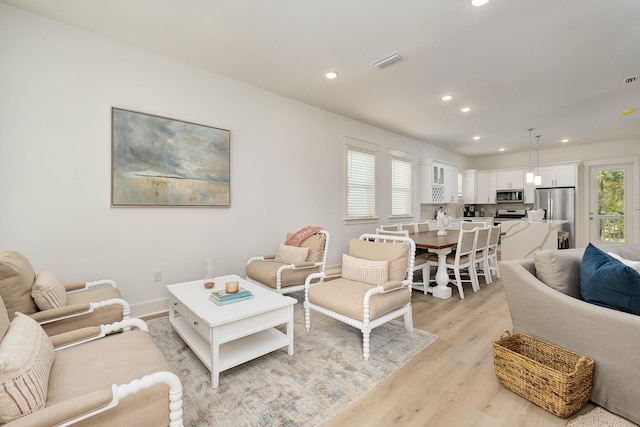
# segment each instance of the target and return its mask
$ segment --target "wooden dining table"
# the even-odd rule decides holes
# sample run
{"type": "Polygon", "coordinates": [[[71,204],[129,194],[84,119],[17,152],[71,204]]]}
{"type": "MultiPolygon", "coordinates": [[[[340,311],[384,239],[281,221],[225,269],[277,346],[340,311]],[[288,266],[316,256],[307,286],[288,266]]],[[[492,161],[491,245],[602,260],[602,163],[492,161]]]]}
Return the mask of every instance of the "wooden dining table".
{"type": "Polygon", "coordinates": [[[458,244],[459,230],[447,230],[447,235],[438,235],[438,230],[430,230],[432,231],[420,232],[409,235],[414,241],[417,248],[425,249],[438,255],[438,265],[435,277],[437,286],[433,287],[428,287],[428,282],[426,291],[430,293],[435,297],[443,299],[449,299],[452,295],[452,288],[447,286],[450,281],[446,265],[446,258],[448,254],[452,252],[458,244]]]}

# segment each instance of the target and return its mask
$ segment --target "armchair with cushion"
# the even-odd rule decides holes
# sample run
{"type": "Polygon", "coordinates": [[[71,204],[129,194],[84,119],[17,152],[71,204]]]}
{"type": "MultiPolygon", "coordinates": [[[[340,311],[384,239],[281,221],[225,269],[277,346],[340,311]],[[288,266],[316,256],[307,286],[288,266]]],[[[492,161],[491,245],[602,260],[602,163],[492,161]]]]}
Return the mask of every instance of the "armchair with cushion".
{"type": "Polygon", "coordinates": [[[321,273],[325,272],[329,241],[329,232],[319,227],[304,227],[296,232],[288,234],[285,243],[281,244],[275,255],[256,256],[249,259],[246,265],[246,279],[252,282],[274,290],[282,294],[304,290],[305,279],[313,273],[321,273]]]}
{"type": "Polygon", "coordinates": [[[18,312],[10,323],[4,304],[0,306],[0,423],[9,426],[41,426],[64,425],[93,426],[182,426],[182,386],[179,378],[171,372],[165,358],[152,341],[145,323],[138,319],[131,319],[105,326],[85,328],[49,337],[35,320],[18,312]],[[139,328],[128,332],[110,335],[116,330],[139,328]]]}
{"type": "Polygon", "coordinates": [[[343,253],[342,268],[309,276],[305,288],[305,329],[310,330],[310,309],[360,329],[363,335],[363,356],[366,361],[369,357],[370,333],[374,328],[403,315],[406,331],[413,332],[411,300],[415,246],[414,241],[408,237],[388,235],[363,234],[357,239],[350,239],[348,255],[343,253]],[[311,283],[318,278],[321,283],[311,283]],[[324,282],[329,276],[332,280],[324,282]]]}
{"type": "Polygon", "coordinates": [[[110,280],[106,280],[66,285],[61,284],[50,272],[44,270],[37,274],[25,256],[15,251],[0,252],[0,295],[3,299],[9,318],[13,319],[17,311],[34,318],[49,335],[53,335],[89,326],[113,323],[130,318],[130,305],[123,299],[115,283],[110,280]]]}

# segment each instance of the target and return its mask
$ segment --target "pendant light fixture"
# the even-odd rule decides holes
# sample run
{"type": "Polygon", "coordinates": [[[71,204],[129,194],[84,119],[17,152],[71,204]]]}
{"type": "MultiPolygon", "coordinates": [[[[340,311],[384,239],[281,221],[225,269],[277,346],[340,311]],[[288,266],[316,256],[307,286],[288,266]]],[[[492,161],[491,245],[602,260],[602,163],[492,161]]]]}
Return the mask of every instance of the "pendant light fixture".
{"type": "Polygon", "coordinates": [[[531,185],[534,181],[534,173],[532,169],[531,157],[532,155],[532,134],[533,128],[529,128],[528,130],[529,134],[529,166],[528,171],[526,174],[526,183],[531,185]]]}
{"type": "Polygon", "coordinates": [[[542,184],[542,179],[539,170],[539,149],[540,145],[539,144],[539,139],[541,135],[536,135],[537,145],[537,158],[536,163],[537,165],[536,174],[533,182],[535,186],[538,186],[542,184]]]}

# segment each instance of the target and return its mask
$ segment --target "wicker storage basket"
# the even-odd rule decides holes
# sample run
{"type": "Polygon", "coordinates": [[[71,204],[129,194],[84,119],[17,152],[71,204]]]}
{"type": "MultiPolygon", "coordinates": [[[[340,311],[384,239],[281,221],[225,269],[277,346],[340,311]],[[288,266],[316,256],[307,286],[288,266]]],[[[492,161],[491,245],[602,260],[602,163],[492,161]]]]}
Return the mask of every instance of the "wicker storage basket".
{"type": "Polygon", "coordinates": [[[505,387],[561,418],[569,417],[585,405],[590,398],[594,365],[593,360],[548,343],[523,334],[511,334],[505,329],[501,334],[501,338],[493,343],[494,363],[495,372],[501,384],[505,387]]]}

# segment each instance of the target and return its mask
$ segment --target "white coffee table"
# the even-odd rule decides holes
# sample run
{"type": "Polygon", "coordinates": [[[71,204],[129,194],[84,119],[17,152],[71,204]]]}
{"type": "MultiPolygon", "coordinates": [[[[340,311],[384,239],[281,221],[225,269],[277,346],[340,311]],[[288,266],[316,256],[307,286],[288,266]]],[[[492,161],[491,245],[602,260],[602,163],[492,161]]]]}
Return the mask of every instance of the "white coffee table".
{"type": "Polygon", "coordinates": [[[171,325],[204,364],[211,372],[211,383],[213,388],[217,388],[219,383],[219,374],[223,371],[288,345],[288,354],[293,356],[294,346],[294,305],[297,301],[293,298],[281,295],[251,283],[235,275],[215,277],[216,289],[222,289],[227,281],[235,280],[255,295],[252,299],[222,306],[218,306],[208,298],[212,289],[205,289],[201,280],[166,286],[169,292],[169,316],[171,325]],[[286,324],[286,334],[274,327],[286,324]]]}

